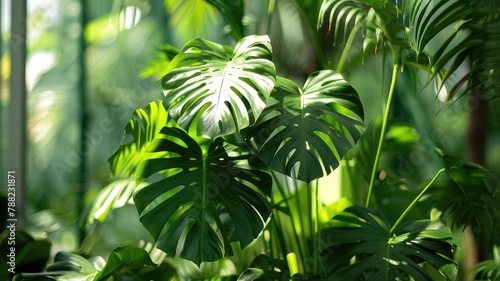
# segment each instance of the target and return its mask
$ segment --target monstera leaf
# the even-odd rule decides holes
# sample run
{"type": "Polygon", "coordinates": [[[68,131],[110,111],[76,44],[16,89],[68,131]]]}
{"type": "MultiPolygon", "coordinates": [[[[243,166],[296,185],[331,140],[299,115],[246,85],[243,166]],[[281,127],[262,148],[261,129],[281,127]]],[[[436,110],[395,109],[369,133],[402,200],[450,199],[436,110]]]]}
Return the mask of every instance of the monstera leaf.
{"type": "Polygon", "coordinates": [[[272,183],[270,176],[265,172],[252,168],[250,164],[254,165],[258,158],[250,155],[242,155],[235,157],[228,156],[220,138],[215,142],[200,137],[192,138],[182,129],[165,127],[151,145],[149,151],[167,153],[167,157],[153,158],[142,162],[137,172],[139,179],[149,177],[157,173],[162,173],[163,178],[139,190],[134,197],[135,204],[141,216],[140,220],[155,239],[159,240],[158,248],[173,256],[177,254],[198,264],[204,261],[214,261],[232,253],[230,242],[239,241],[242,248],[254,240],[260,233],[271,212],[271,207],[261,193],[269,196],[272,183]]]}
{"type": "Polygon", "coordinates": [[[438,151],[441,155],[442,160],[449,178],[442,186],[437,185],[439,195],[435,195],[436,198],[440,198],[435,206],[441,210],[443,219],[453,228],[464,228],[469,225],[474,229],[480,229],[485,238],[492,239],[493,235],[497,235],[495,229],[500,223],[500,180],[497,175],[474,163],[468,163],[461,160],[438,151]]]}
{"type": "Polygon", "coordinates": [[[167,113],[161,101],[155,101],[157,102],[152,102],[145,108],[135,110],[130,121],[125,128],[125,135],[121,145],[108,161],[110,163],[112,172],[116,176],[133,176],[138,165],[142,160],[146,158],[146,151],[151,142],[161,129],[167,125],[167,113]]]}
{"type": "Polygon", "coordinates": [[[346,154],[359,138],[363,129],[363,115],[362,106],[355,90],[338,74],[333,71],[326,70],[311,74],[307,80],[303,90],[298,88],[294,82],[279,77],[275,90],[272,94],[273,101],[263,113],[257,124],[245,132],[249,145],[254,148],[260,158],[271,168],[276,171],[299,179],[308,182],[328,174],[337,167],[342,156],[346,154]]]}
{"type": "Polygon", "coordinates": [[[432,222],[427,220],[415,221],[408,221],[397,228],[391,233],[389,224],[379,211],[357,206],[347,208],[344,212],[334,217],[335,226],[324,229],[320,232],[321,257],[324,270],[330,280],[434,280],[420,264],[426,263],[435,268],[448,280],[456,280],[457,266],[453,260],[453,246],[450,230],[437,221],[432,222]]]}
{"type": "Polygon", "coordinates": [[[211,4],[219,10],[229,25],[231,29],[231,35],[237,40],[241,39],[244,34],[244,29],[243,20],[245,3],[244,1],[224,0],[207,0],[207,2],[211,4]]]}
{"type": "Polygon", "coordinates": [[[253,124],[265,107],[267,99],[274,85],[275,67],[271,60],[271,45],[267,36],[248,36],[239,41],[232,54],[227,54],[223,46],[201,39],[195,39],[188,42],[170,64],[170,72],[163,78],[162,83],[169,114],[183,128],[188,131],[195,130],[197,135],[213,139],[217,137],[234,133],[253,124]]]}

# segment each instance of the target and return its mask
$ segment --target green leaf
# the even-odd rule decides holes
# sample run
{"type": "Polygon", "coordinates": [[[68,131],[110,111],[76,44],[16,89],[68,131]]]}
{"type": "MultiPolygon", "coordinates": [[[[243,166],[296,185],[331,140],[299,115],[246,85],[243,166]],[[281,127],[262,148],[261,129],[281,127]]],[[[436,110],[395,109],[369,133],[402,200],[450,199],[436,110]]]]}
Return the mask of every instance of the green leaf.
{"type": "MultiPolygon", "coordinates": [[[[365,132],[357,143],[353,150],[348,153],[349,157],[356,161],[357,172],[363,174],[368,182],[371,175],[373,165],[375,161],[375,155],[381,131],[382,119],[379,118],[368,125],[365,132]]],[[[382,148],[383,155],[399,156],[407,153],[411,147],[420,143],[420,137],[414,128],[407,124],[400,122],[390,122],[386,133],[384,137],[384,142],[382,148]]]]}
{"type": "Polygon", "coordinates": [[[131,280],[143,281],[156,280],[171,280],[175,273],[175,271],[171,268],[165,267],[159,268],[151,259],[149,255],[145,250],[131,246],[127,246],[125,247],[120,247],[113,250],[107,258],[105,267],[96,275],[94,281],[117,280],[124,280],[122,281],[131,280]]]}
{"type": "Polygon", "coordinates": [[[87,214],[85,220],[85,227],[90,227],[96,220],[101,223],[103,223],[111,210],[121,208],[130,202],[134,191],[144,186],[144,183],[138,186],[136,184],[135,179],[120,179],[122,180],[117,180],[111,183],[102,189],[96,197],[86,212],[87,214]]]}
{"type": "Polygon", "coordinates": [[[485,260],[480,262],[475,265],[469,270],[468,275],[474,272],[475,280],[500,280],[500,246],[493,246],[493,259],[485,260]]]}
{"type": "Polygon", "coordinates": [[[346,61],[349,54],[355,50],[356,37],[361,38],[362,46],[361,60],[364,60],[365,53],[369,48],[373,46],[376,53],[379,48],[389,47],[396,60],[400,56],[401,50],[407,48],[407,41],[404,37],[405,32],[405,28],[398,20],[399,12],[398,4],[391,1],[379,0],[323,0],[318,19],[318,29],[328,20],[328,32],[333,31],[334,48],[337,45],[343,48],[336,70],[341,73],[344,73],[344,67],[349,65],[346,61]]]}
{"type": "Polygon", "coordinates": [[[255,257],[248,269],[243,272],[238,279],[238,281],[268,280],[289,280],[290,276],[290,271],[286,261],[280,259],[276,259],[262,254],[255,257]]]}
{"type": "Polygon", "coordinates": [[[500,206],[499,177],[481,166],[473,163],[468,163],[454,157],[440,153],[449,179],[444,186],[436,186],[442,194],[434,196],[439,199],[435,206],[444,213],[441,215],[451,228],[459,228],[463,229],[467,226],[471,226],[474,229],[480,229],[485,238],[489,240],[495,235],[495,226],[500,225],[500,206]]]}
{"type": "Polygon", "coordinates": [[[303,90],[299,89],[294,82],[280,77],[272,96],[273,100],[263,113],[257,124],[244,133],[249,144],[269,167],[278,172],[308,182],[321,177],[330,173],[339,165],[339,161],[354,145],[361,135],[363,128],[363,112],[361,103],[355,90],[338,74],[333,71],[326,70],[312,73],[307,80],[303,90]]]}
{"type": "Polygon", "coordinates": [[[47,266],[46,272],[34,273],[27,273],[16,276],[15,281],[28,280],[47,280],[70,281],[78,280],[87,281],[109,281],[113,280],[120,281],[129,281],[172,280],[176,275],[175,269],[171,266],[165,263],[160,264],[159,266],[153,263],[149,255],[145,250],[132,246],[126,246],[114,249],[108,256],[105,262],[101,257],[92,258],[88,259],[77,254],[66,252],[59,252],[55,257],[53,263],[47,266]]]}
{"type": "Polygon", "coordinates": [[[163,78],[162,83],[165,95],[165,103],[168,107],[169,114],[181,127],[190,132],[195,131],[196,135],[214,139],[220,136],[228,135],[250,126],[265,108],[267,99],[274,85],[275,77],[275,67],[271,60],[272,53],[269,38],[265,36],[248,36],[239,41],[230,59],[222,46],[202,39],[195,39],[188,42],[170,64],[171,71],[163,78]]]}
{"type": "Polygon", "coordinates": [[[205,0],[211,4],[219,10],[229,24],[229,26],[231,29],[231,34],[235,40],[240,40],[244,35],[244,28],[243,24],[244,8],[245,4],[243,0],[237,0],[239,1],[231,0],[205,0]]]}
{"type": "Polygon", "coordinates": [[[435,268],[448,280],[455,280],[457,272],[457,266],[453,260],[453,246],[450,230],[440,223],[427,220],[413,221],[407,221],[395,230],[394,237],[390,233],[390,225],[379,211],[357,206],[348,208],[341,214],[334,217],[335,226],[321,230],[320,235],[321,257],[324,270],[330,280],[434,280],[421,266],[424,262],[435,268]]]}
{"type": "Polygon", "coordinates": [[[112,173],[116,176],[122,176],[127,177],[134,176],[138,165],[143,160],[147,158],[147,149],[155,137],[163,127],[167,125],[167,113],[161,101],[150,102],[146,108],[135,110],[130,121],[125,128],[125,135],[121,144],[108,161],[110,164],[112,173]]]}
{"type": "Polygon", "coordinates": [[[249,268],[248,268],[239,276],[238,281],[270,280],[290,280],[294,281],[307,280],[322,280],[317,276],[313,276],[297,273],[290,277],[290,270],[288,265],[285,260],[277,259],[261,254],[253,260],[249,268]]]}
{"type": "Polygon", "coordinates": [[[142,162],[138,170],[139,181],[160,172],[166,174],[162,178],[138,191],[134,198],[138,210],[141,215],[141,221],[155,239],[159,241],[158,247],[172,257],[177,254],[198,264],[204,261],[214,261],[233,253],[230,242],[239,241],[242,247],[246,246],[258,236],[271,212],[271,206],[261,194],[270,195],[272,183],[271,177],[267,173],[249,166],[257,164],[258,159],[251,155],[229,156],[224,149],[221,138],[214,142],[200,137],[192,138],[182,129],[165,127],[151,146],[149,151],[166,153],[168,157],[153,158],[142,162]]]}
{"type": "Polygon", "coordinates": [[[168,44],[159,45],[157,50],[153,53],[153,58],[146,61],[145,65],[140,71],[140,76],[144,78],[151,78],[160,79],[167,74],[170,64],[170,63],[175,56],[179,54],[180,50],[173,46],[168,44]]]}
{"type": "Polygon", "coordinates": [[[164,0],[166,11],[169,16],[169,25],[174,31],[176,35],[185,41],[195,37],[205,37],[210,33],[213,28],[218,26],[220,22],[220,19],[216,8],[207,1],[203,0],[191,0],[187,1],[169,0],[164,0]]]}

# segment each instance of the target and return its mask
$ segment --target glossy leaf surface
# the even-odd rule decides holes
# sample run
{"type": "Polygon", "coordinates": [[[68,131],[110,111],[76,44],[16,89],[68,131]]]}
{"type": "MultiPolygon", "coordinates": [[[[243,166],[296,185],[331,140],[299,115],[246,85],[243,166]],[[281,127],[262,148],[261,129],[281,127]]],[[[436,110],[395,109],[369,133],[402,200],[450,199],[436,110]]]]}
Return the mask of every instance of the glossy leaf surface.
{"type": "Polygon", "coordinates": [[[262,193],[269,196],[272,183],[270,175],[249,165],[259,162],[253,155],[229,156],[224,149],[221,139],[215,142],[200,137],[192,138],[182,129],[165,127],[150,147],[150,152],[165,152],[167,157],[153,158],[141,163],[138,173],[139,178],[147,178],[160,172],[164,177],[138,191],[134,198],[138,210],[141,215],[141,221],[155,239],[159,241],[158,247],[172,257],[177,254],[198,264],[204,261],[214,261],[233,253],[230,242],[239,241],[242,248],[254,240],[262,230],[271,212],[271,207],[262,193]]]}
{"type": "Polygon", "coordinates": [[[283,174],[308,182],[326,175],[332,171],[339,165],[339,161],[353,146],[360,137],[364,127],[362,122],[363,118],[362,105],[355,90],[338,74],[333,71],[326,70],[311,74],[307,80],[303,89],[298,88],[294,82],[280,77],[275,90],[272,94],[273,101],[266,109],[256,125],[245,132],[247,141],[265,163],[274,170],[283,174]]]}

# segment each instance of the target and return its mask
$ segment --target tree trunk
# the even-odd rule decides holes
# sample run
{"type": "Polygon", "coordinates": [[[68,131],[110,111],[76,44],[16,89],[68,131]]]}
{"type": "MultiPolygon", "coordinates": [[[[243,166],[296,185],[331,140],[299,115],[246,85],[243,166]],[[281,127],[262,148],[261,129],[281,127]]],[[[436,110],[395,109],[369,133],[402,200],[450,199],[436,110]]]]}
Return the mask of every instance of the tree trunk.
{"type": "MultiPolygon", "coordinates": [[[[467,109],[469,112],[469,116],[465,142],[465,161],[472,162],[482,165],[486,164],[486,139],[488,123],[488,101],[481,88],[475,90],[468,96],[467,109]]],[[[470,227],[468,227],[465,232],[466,240],[466,248],[468,252],[466,259],[466,271],[467,271],[478,262],[486,259],[487,245],[482,237],[475,237],[470,227]]],[[[478,81],[478,77],[474,77],[474,84],[478,81]]],[[[472,280],[473,274],[470,274],[468,280],[472,280]]]]}

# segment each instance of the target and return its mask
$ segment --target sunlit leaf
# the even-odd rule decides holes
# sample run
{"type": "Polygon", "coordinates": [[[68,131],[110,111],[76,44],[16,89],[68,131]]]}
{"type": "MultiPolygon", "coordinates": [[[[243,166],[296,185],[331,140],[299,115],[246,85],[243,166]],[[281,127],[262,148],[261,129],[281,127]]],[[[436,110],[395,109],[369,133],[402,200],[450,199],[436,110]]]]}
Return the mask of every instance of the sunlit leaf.
{"type": "Polygon", "coordinates": [[[58,252],[54,258],[53,263],[49,264],[44,272],[36,273],[24,273],[16,276],[15,281],[28,280],[53,280],[68,281],[72,280],[93,281],[98,269],[104,266],[104,260],[100,258],[89,260],[77,254],[66,252],[58,252]]]}
{"type": "Polygon", "coordinates": [[[248,36],[239,41],[235,48],[231,58],[229,58],[223,46],[201,39],[195,39],[188,42],[170,64],[171,71],[163,78],[162,83],[165,95],[165,103],[168,107],[169,114],[181,127],[190,132],[194,130],[197,135],[214,139],[214,138],[234,133],[253,124],[265,107],[267,99],[274,85],[275,69],[274,65],[271,61],[271,45],[267,36],[248,36]]]}
{"type": "Polygon", "coordinates": [[[398,59],[402,49],[405,49],[407,44],[404,37],[405,33],[405,27],[398,22],[398,5],[390,1],[380,0],[323,0],[319,13],[318,24],[318,28],[327,25],[327,30],[333,34],[334,46],[342,46],[342,50],[336,70],[342,74],[344,69],[347,57],[351,52],[355,50],[355,42],[356,36],[363,41],[360,47],[362,50],[361,56],[364,58],[366,51],[376,52],[380,48],[388,47],[392,52],[395,59],[398,59]]]}
{"type": "Polygon", "coordinates": [[[472,226],[473,229],[480,229],[486,239],[491,239],[495,232],[495,227],[500,224],[500,192],[499,177],[493,173],[478,165],[473,163],[468,163],[454,157],[448,155],[440,154],[449,178],[443,186],[435,185],[439,192],[435,197],[439,198],[436,207],[443,212],[442,215],[443,219],[453,228],[463,229],[467,226],[472,226]]]}
{"type": "Polygon", "coordinates": [[[303,90],[298,88],[294,82],[280,77],[272,95],[273,101],[263,113],[257,124],[244,133],[250,146],[254,148],[260,158],[272,169],[283,174],[308,182],[328,174],[339,165],[339,161],[354,145],[361,135],[364,128],[362,121],[363,117],[362,106],[355,90],[337,73],[325,70],[311,74],[306,82],[303,90]]]}
{"type": "Polygon", "coordinates": [[[137,187],[134,177],[129,179],[123,179],[114,181],[102,189],[89,207],[85,225],[88,229],[96,220],[101,223],[105,221],[110,211],[123,207],[130,202],[134,191],[144,186],[144,183],[138,186],[137,187]]]}

